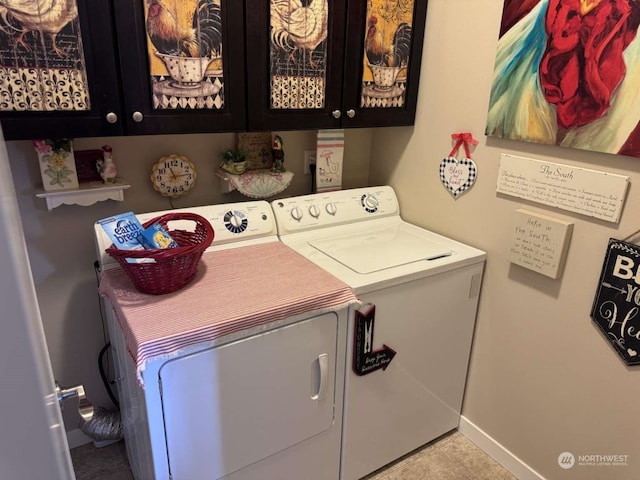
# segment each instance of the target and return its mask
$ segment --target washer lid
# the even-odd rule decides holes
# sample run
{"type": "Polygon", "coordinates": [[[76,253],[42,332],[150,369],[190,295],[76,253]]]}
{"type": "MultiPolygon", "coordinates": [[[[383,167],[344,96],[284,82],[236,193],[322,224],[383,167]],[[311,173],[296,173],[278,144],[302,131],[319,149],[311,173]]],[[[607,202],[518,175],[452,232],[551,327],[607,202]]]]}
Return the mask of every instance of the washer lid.
{"type": "Polygon", "coordinates": [[[449,247],[435,242],[416,231],[410,231],[397,225],[374,231],[366,231],[340,236],[309,241],[311,246],[358,273],[366,274],[420,261],[431,260],[451,255],[453,251],[449,247]]]}

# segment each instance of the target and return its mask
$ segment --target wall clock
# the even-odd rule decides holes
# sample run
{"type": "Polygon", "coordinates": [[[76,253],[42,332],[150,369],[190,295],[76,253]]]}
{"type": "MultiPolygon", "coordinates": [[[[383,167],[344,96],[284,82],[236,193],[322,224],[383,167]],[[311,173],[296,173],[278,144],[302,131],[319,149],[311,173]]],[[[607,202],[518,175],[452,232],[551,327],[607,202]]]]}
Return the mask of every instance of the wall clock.
{"type": "Polygon", "coordinates": [[[177,154],[173,154],[162,157],[153,167],[150,178],[153,185],[154,189],[164,196],[175,198],[187,194],[194,188],[197,175],[195,165],[185,157],[177,154]]]}

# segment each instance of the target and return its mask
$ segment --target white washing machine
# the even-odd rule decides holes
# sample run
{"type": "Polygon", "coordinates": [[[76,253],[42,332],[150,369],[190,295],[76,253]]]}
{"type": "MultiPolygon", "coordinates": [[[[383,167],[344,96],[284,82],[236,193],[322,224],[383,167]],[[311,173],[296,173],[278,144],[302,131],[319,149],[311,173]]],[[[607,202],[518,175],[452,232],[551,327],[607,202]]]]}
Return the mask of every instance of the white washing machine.
{"type": "Polygon", "coordinates": [[[396,195],[391,187],[383,186],[317,194],[272,201],[280,240],[352,287],[364,307],[351,307],[348,330],[341,468],[341,480],[356,480],[393,461],[458,426],[465,385],[485,258],[484,252],[402,221],[396,195]]]}
{"type": "MultiPolygon", "coordinates": [[[[116,354],[117,384],[126,448],[136,480],[196,480],[200,479],[257,480],[281,480],[287,478],[336,480],[339,470],[346,341],[347,305],[327,311],[297,310],[287,318],[254,326],[210,340],[206,336],[206,324],[196,331],[204,340],[177,349],[174,353],[149,358],[141,371],[139,352],[132,351],[132,337],[139,336],[143,318],[118,309],[128,302],[134,304],[140,300],[125,290],[123,295],[105,303],[111,342],[116,354]]],[[[179,343],[183,332],[175,332],[167,337],[163,320],[169,317],[175,323],[180,314],[174,303],[186,297],[186,289],[201,288],[208,275],[216,275],[217,261],[225,254],[238,254],[238,267],[221,263],[218,275],[227,275],[230,285],[244,285],[252,271],[242,264],[255,252],[277,248],[277,263],[303,260],[315,270],[309,274],[309,290],[313,289],[314,273],[326,273],[278,241],[272,208],[265,201],[182,209],[208,218],[215,231],[214,242],[204,255],[200,270],[207,270],[184,290],[171,294],[146,299],[144,308],[149,314],[145,319],[157,319],[158,334],[151,341],[179,343]]],[[[209,312],[224,311],[232,301],[250,305],[255,297],[264,298],[243,287],[224,298],[220,291],[210,291],[197,302],[197,310],[209,312]]],[[[120,267],[104,251],[111,243],[97,224],[95,234],[103,282],[110,276],[107,270],[120,267]]],[[[255,279],[255,289],[273,289],[269,295],[286,297],[285,292],[278,292],[278,280],[255,279]]],[[[137,215],[143,222],[166,211],[137,215]]],[[[261,272],[272,267],[266,257],[261,272]]],[[[185,327],[184,336],[192,335],[195,329],[185,327]]],[[[268,302],[256,306],[256,311],[267,308],[268,302]]],[[[171,229],[188,227],[171,224],[171,229]]],[[[350,289],[343,284],[346,291],[355,299],[350,289]]]]}

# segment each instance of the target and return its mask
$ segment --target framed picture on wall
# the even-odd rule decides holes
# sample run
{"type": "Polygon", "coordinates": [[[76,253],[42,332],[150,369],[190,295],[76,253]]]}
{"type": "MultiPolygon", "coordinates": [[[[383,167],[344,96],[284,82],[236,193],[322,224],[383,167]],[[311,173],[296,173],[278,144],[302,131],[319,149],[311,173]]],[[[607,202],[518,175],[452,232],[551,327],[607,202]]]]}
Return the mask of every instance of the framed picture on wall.
{"type": "Polygon", "coordinates": [[[488,136],[563,146],[587,150],[640,157],[640,97],[636,93],[640,82],[640,39],[636,34],[640,21],[640,3],[628,0],[579,2],[574,0],[505,0],[497,49],[486,130],[488,136]]]}

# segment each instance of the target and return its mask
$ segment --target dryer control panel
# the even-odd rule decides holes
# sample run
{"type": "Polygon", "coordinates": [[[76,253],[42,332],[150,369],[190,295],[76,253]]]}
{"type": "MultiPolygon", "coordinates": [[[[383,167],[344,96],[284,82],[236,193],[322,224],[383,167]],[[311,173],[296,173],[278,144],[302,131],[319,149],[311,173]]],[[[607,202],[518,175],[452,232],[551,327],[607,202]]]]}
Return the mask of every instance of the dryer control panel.
{"type": "Polygon", "coordinates": [[[388,186],[380,186],[328,192],[282,199],[273,201],[271,205],[275,214],[279,235],[344,224],[358,222],[380,217],[399,216],[399,207],[397,198],[392,188],[388,186]]]}
{"type": "MultiPolygon", "coordinates": [[[[187,208],[186,211],[196,213],[206,218],[213,227],[215,235],[213,246],[217,245],[242,240],[244,241],[260,237],[272,235],[275,233],[275,220],[267,202],[261,201],[227,204],[221,204],[187,208]]],[[[137,216],[142,221],[152,214],[142,214],[137,216]]],[[[181,228],[177,223],[173,228],[181,228]]],[[[189,228],[187,223],[182,228],[189,228]]]]}

